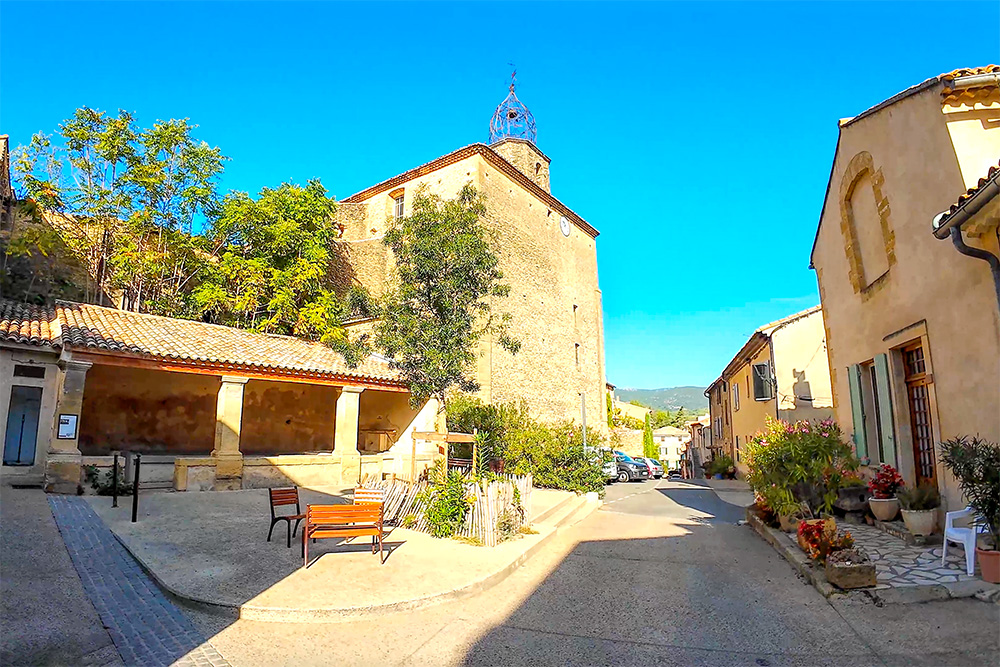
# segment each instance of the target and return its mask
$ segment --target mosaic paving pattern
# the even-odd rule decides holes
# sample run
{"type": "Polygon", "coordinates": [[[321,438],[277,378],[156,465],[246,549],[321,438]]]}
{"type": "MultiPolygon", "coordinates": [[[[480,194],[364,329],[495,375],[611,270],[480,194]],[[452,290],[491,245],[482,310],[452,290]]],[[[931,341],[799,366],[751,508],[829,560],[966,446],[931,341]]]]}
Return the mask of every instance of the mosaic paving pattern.
{"type": "Polygon", "coordinates": [[[50,495],[48,499],[56,522],[84,588],[110,635],[125,665],[201,667],[222,667],[228,664],[176,606],[172,605],[146,575],[82,497],[50,495]]]}
{"type": "Polygon", "coordinates": [[[908,546],[901,540],[874,527],[866,525],[846,525],[842,526],[853,535],[856,543],[869,557],[875,565],[878,587],[898,587],[955,583],[961,581],[973,580],[978,577],[966,575],[964,551],[961,545],[949,545],[947,557],[943,568],[941,562],[942,546],[908,546]]]}

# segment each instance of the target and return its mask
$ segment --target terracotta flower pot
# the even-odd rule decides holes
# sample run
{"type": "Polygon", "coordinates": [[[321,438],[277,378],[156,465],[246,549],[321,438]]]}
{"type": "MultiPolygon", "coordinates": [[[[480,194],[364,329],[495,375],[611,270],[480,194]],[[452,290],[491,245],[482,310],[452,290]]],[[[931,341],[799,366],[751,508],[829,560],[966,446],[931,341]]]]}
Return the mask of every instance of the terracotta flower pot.
{"type": "Polygon", "coordinates": [[[869,499],[868,503],[873,515],[880,521],[889,521],[894,520],[899,511],[899,500],[895,497],[884,499],[879,499],[873,497],[869,499]]]}
{"type": "Polygon", "coordinates": [[[982,577],[986,581],[992,583],[1000,583],[1000,551],[996,550],[984,550],[977,547],[976,552],[979,561],[982,577]]]}
{"type": "Polygon", "coordinates": [[[797,531],[800,519],[797,517],[789,515],[778,515],[780,529],[787,533],[794,533],[797,531]]]}
{"type": "Polygon", "coordinates": [[[923,510],[911,510],[901,509],[902,517],[907,530],[912,534],[916,536],[927,536],[935,532],[937,509],[923,510]]]}

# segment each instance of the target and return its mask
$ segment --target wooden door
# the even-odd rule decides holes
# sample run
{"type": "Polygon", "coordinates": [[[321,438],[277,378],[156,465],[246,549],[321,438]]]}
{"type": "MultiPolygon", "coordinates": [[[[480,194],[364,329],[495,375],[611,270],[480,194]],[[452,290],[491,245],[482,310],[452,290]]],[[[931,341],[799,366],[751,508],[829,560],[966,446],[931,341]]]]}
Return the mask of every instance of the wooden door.
{"type": "Polygon", "coordinates": [[[916,483],[928,483],[937,487],[936,466],[929,394],[930,378],[926,372],[924,352],[919,342],[903,348],[906,387],[909,409],[916,483]]]}

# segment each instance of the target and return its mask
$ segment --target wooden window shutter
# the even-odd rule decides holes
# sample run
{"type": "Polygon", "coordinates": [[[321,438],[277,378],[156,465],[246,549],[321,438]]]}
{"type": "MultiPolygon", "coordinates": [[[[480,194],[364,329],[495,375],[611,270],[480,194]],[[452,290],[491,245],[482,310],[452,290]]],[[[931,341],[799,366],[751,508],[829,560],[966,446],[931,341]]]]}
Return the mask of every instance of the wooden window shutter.
{"type": "Polygon", "coordinates": [[[874,362],[876,377],[877,402],[879,407],[878,413],[879,421],[878,427],[881,433],[883,452],[886,460],[882,462],[898,467],[894,434],[893,411],[892,407],[888,365],[888,358],[886,354],[880,354],[875,357],[874,362]]]}
{"type": "Polygon", "coordinates": [[[868,450],[866,438],[860,367],[852,364],[848,369],[848,374],[853,424],[853,438],[856,448],[858,458],[868,458],[868,450]]]}

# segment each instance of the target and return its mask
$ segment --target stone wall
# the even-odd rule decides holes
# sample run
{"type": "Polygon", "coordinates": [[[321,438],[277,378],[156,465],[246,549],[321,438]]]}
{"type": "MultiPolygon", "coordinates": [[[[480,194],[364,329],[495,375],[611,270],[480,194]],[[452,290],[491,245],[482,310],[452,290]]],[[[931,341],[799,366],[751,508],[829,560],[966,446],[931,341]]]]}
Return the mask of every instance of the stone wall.
{"type": "Polygon", "coordinates": [[[240,441],[240,451],[245,455],[313,452],[334,449],[334,418],[338,388],[328,386],[250,379],[244,389],[243,417],[240,441]]]}
{"type": "Polygon", "coordinates": [[[530,142],[524,140],[507,138],[490,146],[511,164],[547,192],[551,192],[550,185],[550,160],[530,142]]]}
{"type": "Polygon", "coordinates": [[[643,456],[643,431],[630,429],[617,428],[612,431],[611,438],[611,442],[614,449],[621,451],[630,456],[643,456]]]}
{"type": "MultiPolygon", "coordinates": [[[[471,183],[485,195],[487,204],[486,224],[494,231],[506,282],[512,288],[509,297],[493,303],[494,312],[511,314],[511,332],[522,344],[519,354],[511,356],[490,338],[482,342],[476,374],[481,386],[480,396],[486,401],[497,403],[526,400],[531,414],[545,420],[581,420],[581,393],[585,395],[589,423],[606,430],[603,318],[597,271],[596,240],[570,221],[568,238],[560,230],[560,213],[476,154],[411,180],[392,193],[404,192],[404,214],[409,214],[413,195],[421,185],[443,198],[454,198],[464,185],[471,183]]],[[[371,239],[352,241],[352,256],[358,281],[378,295],[384,289],[382,280],[391,275],[391,267],[382,272],[382,259],[364,259],[354,250],[364,243],[381,243],[392,201],[388,191],[370,196],[363,228],[371,233],[371,239]]]]}
{"type": "Polygon", "coordinates": [[[119,449],[155,454],[159,453],[204,454],[211,452],[214,446],[217,397],[221,379],[217,376],[168,372],[100,365],[95,364],[87,373],[81,416],[79,422],[79,448],[83,455],[101,455],[119,449]]]}

